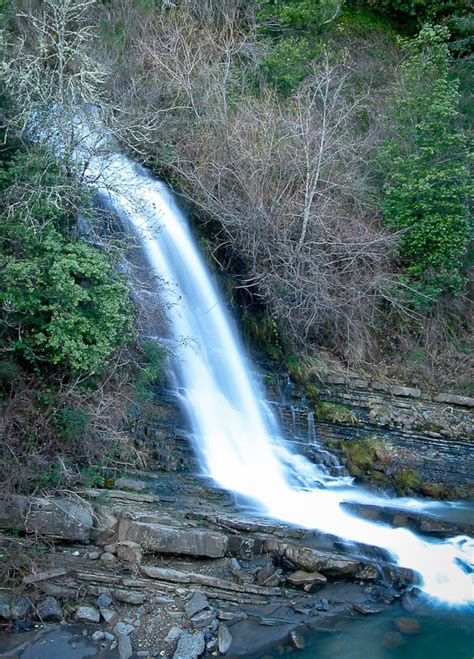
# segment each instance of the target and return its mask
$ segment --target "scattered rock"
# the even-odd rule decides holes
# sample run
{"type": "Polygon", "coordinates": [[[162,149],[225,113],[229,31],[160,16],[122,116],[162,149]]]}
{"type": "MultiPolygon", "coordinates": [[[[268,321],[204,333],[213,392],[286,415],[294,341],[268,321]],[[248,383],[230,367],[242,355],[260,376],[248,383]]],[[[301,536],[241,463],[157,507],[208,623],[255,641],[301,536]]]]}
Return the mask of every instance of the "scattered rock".
{"type": "Polygon", "coordinates": [[[133,654],[133,650],[131,641],[128,635],[124,634],[118,634],[118,650],[120,659],[130,659],[133,654]]]}
{"type": "Polygon", "coordinates": [[[0,618],[9,620],[11,617],[11,596],[8,594],[0,593],[0,618]]]}
{"type": "Polygon", "coordinates": [[[105,633],[104,631],[104,639],[108,641],[114,641],[115,639],[115,638],[114,634],[111,633],[106,631],[105,633]]]}
{"type": "Polygon", "coordinates": [[[277,586],[279,583],[279,576],[274,567],[272,563],[269,563],[257,571],[256,578],[259,585],[272,587],[273,586],[277,586]]]}
{"type": "Polygon", "coordinates": [[[117,554],[118,558],[128,563],[139,565],[142,560],[142,552],[139,544],[135,542],[126,540],[118,543],[117,546],[117,554]]]}
{"type": "Polygon", "coordinates": [[[105,552],[113,554],[116,554],[117,550],[117,544],[115,543],[111,543],[107,544],[103,547],[104,551],[105,552]]]}
{"type": "Polygon", "coordinates": [[[223,623],[220,623],[218,629],[218,646],[219,652],[223,655],[227,653],[230,648],[232,644],[232,636],[227,626],[223,623]]]}
{"type": "Polygon", "coordinates": [[[108,625],[112,625],[117,621],[118,617],[118,616],[117,612],[111,610],[106,608],[101,608],[100,610],[100,614],[101,614],[104,620],[108,625]]]}
{"type": "Polygon", "coordinates": [[[173,656],[173,659],[196,659],[205,651],[205,644],[204,635],[201,633],[194,634],[183,631],[179,638],[176,650],[173,656]]]}
{"type": "Polygon", "coordinates": [[[176,627],[172,627],[165,638],[165,642],[169,644],[173,644],[177,642],[183,632],[182,628],[176,627]]]}
{"type": "Polygon", "coordinates": [[[98,623],[100,620],[100,615],[99,611],[95,608],[91,606],[81,606],[76,609],[74,618],[78,621],[85,622],[98,623]]]}
{"type": "Polygon", "coordinates": [[[319,572],[308,572],[301,570],[299,570],[287,576],[287,582],[296,587],[302,587],[306,592],[310,592],[318,586],[321,586],[327,583],[327,578],[319,572]]]}
{"type": "Polygon", "coordinates": [[[97,605],[101,608],[107,608],[113,605],[113,601],[111,597],[105,594],[100,594],[102,595],[99,595],[96,601],[97,605]]]}
{"type": "Polygon", "coordinates": [[[404,634],[416,634],[420,633],[421,627],[419,622],[417,619],[408,617],[397,617],[394,622],[396,629],[404,634]]]}
{"type": "Polygon", "coordinates": [[[195,592],[189,601],[185,604],[185,610],[188,617],[193,617],[197,613],[208,607],[209,603],[206,596],[200,592],[195,592]]]}
{"type": "Polygon", "coordinates": [[[305,648],[305,643],[304,639],[301,634],[299,634],[296,630],[292,630],[288,635],[288,639],[290,643],[293,647],[297,649],[302,650],[305,648]]]}
{"type": "Polygon", "coordinates": [[[146,650],[141,650],[136,653],[137,657],[148,657],[150,656],[150,652],[146,650]]]}
{"type": "Polygon", "coordinates": [[[216,614],[214,610],[204,610],[198,613],[191,618],[190,622],[193,629],[203,629],[208,626],[215,620],[216,614]]]}
{"type": "Polygon", "coordinates": [[[57,621],[62,619],[63,615],[61,606],[57,600],[54,597],[50,596],[44,599],[39,601],[36,606],[36,611],[37,615],[40,620],[45,622],[50,621],[57,621]]]}
{"type": "Polygon", "coordinates": [[[115,625],[114,629],[117,634],[128,635],[135,631],[136,628],[132,625],[128,623],[123,622],[119,622],[115,625]]]}
{"type": "Polygon", "coordinates": [[[115,559],[114,555],[112,553],[108,552],[101,553],[100,560],[106,563],[110,563],[114,561],[115,559]]]}
{"type": "Polygon", "coordinates": [[[92,635],[92,639],[97,642],[103,640],[105,637],[105,635],[103,631],[97,630],[99,631],[95,631],[92,635]]]}

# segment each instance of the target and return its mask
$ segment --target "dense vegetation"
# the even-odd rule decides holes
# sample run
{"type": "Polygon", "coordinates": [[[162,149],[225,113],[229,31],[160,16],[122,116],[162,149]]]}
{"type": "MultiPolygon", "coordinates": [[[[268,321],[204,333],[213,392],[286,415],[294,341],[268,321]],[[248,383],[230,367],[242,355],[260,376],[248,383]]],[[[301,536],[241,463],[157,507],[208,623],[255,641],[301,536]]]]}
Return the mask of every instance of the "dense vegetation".
{"type": "Polygon", "coordinates": [[[69,163],[67,151],[59,158],[28,142],[27,126],[53,103],[68,108],[93,101],[122,146],[164,176],[192,201],[198,218],[206,223],[206,240],[215,259],[232,275],[235,302],[260,344],[289,366],[316,363],[323,353],[354,369],[382,369],[412,381],[443,381],[460,388],[459,366],[467,366],[469,343],[469,160],[472,18],[468,1],[406,0],[182,0],[174,3],[155,0],[32,0],[3,2],[4,147],[1,160],[0,257],[0,328],[1,372],[8,442],[1,443],[0,463],[15,487],[28,487],[39,470],[56,481],[93,464],[123,463],[136,458],[123,430],[130,397],[129,382],[153,379],[161,355],[138,357],[133,339],[137,319],[124,281],[115,268],[121,250],[114,242],[90,243],[79,235],[78,216],[90,214],[91,201],[69,163]],[[34,468],[21,479],[6,467],[11,455],[33,455],[34,468]],[[148,367],[122,367],[138,360],[148,367]]]}

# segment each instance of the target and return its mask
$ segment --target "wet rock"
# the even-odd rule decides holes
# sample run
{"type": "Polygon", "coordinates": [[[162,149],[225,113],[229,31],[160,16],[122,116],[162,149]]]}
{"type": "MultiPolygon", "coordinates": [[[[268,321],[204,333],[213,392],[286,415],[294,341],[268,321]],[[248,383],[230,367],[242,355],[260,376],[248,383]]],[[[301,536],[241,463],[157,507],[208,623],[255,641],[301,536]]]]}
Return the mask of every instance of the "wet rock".
{"type": "Polygon", "coordinates": [[[413,612],[416,608],[417,604],[416,603],[416,598],[413,594],[409,592],[404,592],[400,599],[400,602],[403,609],[408,612],[413,612]]]}
{"type": "Polygon", "coordinates": [[[218,628],[218,646],[219,652],[223,655],[227,653],[230,648],[232,644],[232,636],[228,628],[225,624],[221,623],[218,628]]]}
{"type": "Polygon", "coordinates": [[[101,608],[107,608],[113,605],[113,601],[111,597],[105,594],[100,594],[96,601],[98,607],[101,608]]]}
{"type": "Polygon", "coordinates": [[[103,631],[98,630],[93,633],[91,638],[95,641],[98,642],[104,639],[105,637],[105,635],[103,631]]]}
{"type": "Polygon", "coordinates": [[[404,634],[416,634],[420,633],[421,627],[419,622],[417,619],[408,617],[397,617],[394,622],[396,629],[404,634]]]}
{"type": "Polygon", "coordinates": [[[39,601],[36,606],[36,612],[39,619],[45,622],[50,621],[57,621],[62,619],[63,615],[61,606],[57,600],[54,597],[50,596],[44,599],[39,601]]]}
{"type": "Polygon", "coordinates": [[[135,542],[126,540],[118,543],[117,546],[117,554],[118,558],[125,562],[137,565],[141,564],[142,558],[142,552],[139,544],[135,542]]]}
{"type": "Polygon", "coordinates": [[[299,568],[309,572],[319,572],[325,575],[332,576],[350,576],[354,575],[359,567],[359,561],[351,559],[335,554],[297,545],[282,543],[273,539],[264,541],[264,550],[268,552],[274,552],[284,557],[299,568]]]}
{"type": "Polygon", "coordinates": [[[126,520],[127,524],[119,530],[124,539],[138,543],[144,551],[170,554],[199,556],[213,558],[219,558],[224,556],[227,549],[228,540],[226,535],[215,531],[201,530],[190,528],[174,528],[170,526],[130,520],[126,520]]]}
{"type": "Polygon", "coordinates": [[[287,576],[287,582],[294,586],[303,588],[306,592],[310,592],[319,586],[321,586],[327,583],[327,578],[319,572],[307,572],[302,570],[298,570],[287,576]]]}
{"type": "Polygon", "coordinates": [[[363,581],[377,581],[380,577],[380,571],[376,565],[372,564],[367,564],[365,565],[361,565],[355,573],[354,576],[355,579],[363,581]]]}
{"type": "Polygon", "coordinates": [[[406,641],[403,637],[399,632],[390,631],[384,635],[382,645],[387,648],[395,648],[404,645],[406,641]]]}
{"type": "Polygon", "coordinates": [[[264,586],[277,586],[279,582],[279,576],[274,567],[272,563],[269,563],[257,571],[256,577],[258,584],[264,586]]]}
{"type": "Polygon", "coordinates": [[[179,638],[177,647],[172,659],[196,659],[205,651],[205,644],[204,635],[201,633],[189,633],[183,631],[179,638]]]}
{"type": "Polygon", "coordinates": [[[95,608],[91,606],[81,606],[76,609],[74,618],[78,621],[85,622],[98,623],[100,620],[100,615],[99,611],[95,608]]]}
{"type": "Polygon", "coordinates": [[[205,610],[198,613],[191,618],[190,622],[193,629],[203,629],[211,624],[214,620],[216,616],[215,611],[211,610],[205,610]]]}
{"type": "Polygon", "coordinates": [[[305,643],[304,639],[301,634],[299,634],[296,630],[292,630],[288,635],[288,639],[290,643],[293,647],[297,649],[302,650],[305,648],[305,643]]]}
{"type": "Polygon", "coordinates": [[[186,604],[185,606],[185,610],[188,617],[192,617],[199,612],[210,606],[206,596],[200,592],[196,592],[186,604]]]}
{"type": "Polygon", "coordinates": [[[370,615],[380,613],[384,611],[385,607],[380,605],[370,604],[358,604],[353,604],[353,609],[359,613],[366,615],[370,615]]]}

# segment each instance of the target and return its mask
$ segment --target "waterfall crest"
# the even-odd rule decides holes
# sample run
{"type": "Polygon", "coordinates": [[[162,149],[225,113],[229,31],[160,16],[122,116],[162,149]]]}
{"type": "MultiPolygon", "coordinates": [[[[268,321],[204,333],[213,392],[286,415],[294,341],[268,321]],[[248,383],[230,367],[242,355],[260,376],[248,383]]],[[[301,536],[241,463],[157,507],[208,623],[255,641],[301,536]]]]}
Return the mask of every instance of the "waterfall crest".
{"type": "MultiPolygon", "coordinates": [[[[350,479],[330,476],[325,469],[292,452],[282,437],[278,424],[266,405],[258,382],[253,379],[245,351],[186,220],[168,188],[126,157],[111,150],[97,115],[93,113],[87,126],[82,118],[73,122],[80,137],[73,151],[73,157],[87,184],[95,188],[105,204],[126,222],[138,236],[149,267],[158,277],[166,282],[171,330],[178,347],[176,357],[171,359],[170,366],[178,397],[191,425],[195,445],[203,471],[222,487],[246,497],[264,514],[286,522],[336,535],[350,541],[373,545],[387,550],[399,565],[413,569],[421,575],[421,587],[427,595],[449,604],[467,604],[473,600],[472,580],[468,567],[472,558],[473,542],[467,537],[457,537],[444,542],[421,539],[407,529],[390,527],[358,518],[343,508],[340,503],[347,501],[388,504],[388,500],[379,498],[351,485],[350,479]]],[[[62,138],[52,132],[50,121],[48,131],[41,129],[39,138],[62,150],[62,138]]],[[[397,500],[397,507],[419,508],[424,505],[414,500],[397,500]]]]}

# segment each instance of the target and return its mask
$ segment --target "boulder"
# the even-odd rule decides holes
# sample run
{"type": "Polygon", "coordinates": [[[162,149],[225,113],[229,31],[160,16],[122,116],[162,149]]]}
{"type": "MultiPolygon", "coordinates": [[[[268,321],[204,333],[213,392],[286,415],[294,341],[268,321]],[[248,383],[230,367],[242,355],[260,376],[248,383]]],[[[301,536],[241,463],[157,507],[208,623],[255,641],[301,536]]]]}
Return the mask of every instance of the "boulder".
{"type": "Polygon", "coordinates": [[[100,613],[105,622],[109,625],[112,625],[117,621],[118,617],[118,613],[107,608],[100,608],[100,613]]]}
{"type": "Polygon", "coordinates": [[[218,646],[219,652],[223,655],[227,653],[230,648],[232,644],[232,636],[228,628],[225,624],[221,623],[218,628],[218,646]]]}
{"type": "Polygon", "coordinates": [[[8,498],[0,514],[0,528],[13,528],[20,529],[29,534],[37,534],[54,539],[87,543],[90,539],[90,532],[93,524],[93,520],[90,508],[86,505],[80,505],[65,499],[48,497],[26,497],[17,495],[8,498]]]}
{"type": "Polygon", "coordinates": [[[99,623],[100,619],[100,612],[95,608],[91,606],[81,606],[76,609],[75,614],[75,619],[80,622],[84,622],[99,623]]]}
{"type": "Polygon", "coordinates": [[[197,659],[205,651],[205,641],[203,633],[194,633],[182,632],[179,638],[177,647],[172,659],[197,659]]]}
{"type": "Polygon", "coordinates": [[[192,528],[177,528],[165,525],[129,520],[124,520],[126,526],[122,531],[122,520],[120,533],[124,540],[132,541],[140,545],[145,552],[198,556],[213,558],[219,558],[225,555],[228,543],[227,536],[219,532],[207,530],[200,530],[192,528]]]}
{"type": "Polygon", "coordinates": [[[63,615],[61,606],[57,600],[54,597],[50,596],[44,599],[39,601],[36,606],[36,611],[37,615],[40,620],[45,622],[50,621],[57,621],[62,619],[63,615]]]}
{"type": "Polygon", "coordinates": [[[22,595],[12,595],[8,593],[0,593],[0,618],[11,620],[22,620],[26,618],[31,608],[31,603],[29,599],[22,595]]]}
{"type": "Polygon", "coordinates": [[[136,565],[140,564],[142,560],[142,552],[139,544],[135,542],[127,540],[125,540],[118,543],[116,549],[118,558],[125,562],[136,565]]]}
{"type": "Polygon", "coordinates": [[[207,627],[212,624],[216,617],[216,612],[210,609],[206,609],[201,611],[191,618],[190,622],[193,629],[203,629],[207,627]]]}
{"type": "Polygon", "coordinates": [[[303,588],[306,592],[310,592],[318,586],[321,586],[327,583],[327,578],[319,572],[307,572],[302,570],[298,570],[288,575],[287,582],[293,586],[303,588]]]}
{"type": "Polygon", "coordinates": [[[284,557],[299,568],[308,572],[318,572],[328,576],[351,576],[355,575],[360,565],[358,560],[346,558],[338,554],[318,550],[293,544],[284,543],[271,539],[264,542],[264,550],[268,552],[274,552],[284,557]]]}

